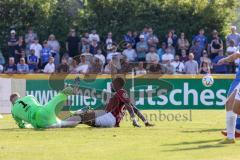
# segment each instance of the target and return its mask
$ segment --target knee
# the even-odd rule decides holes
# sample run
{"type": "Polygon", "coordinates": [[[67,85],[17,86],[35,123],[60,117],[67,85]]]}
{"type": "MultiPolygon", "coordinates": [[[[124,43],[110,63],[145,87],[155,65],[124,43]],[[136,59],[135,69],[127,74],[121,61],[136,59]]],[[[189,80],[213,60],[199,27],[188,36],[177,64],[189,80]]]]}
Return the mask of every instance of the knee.
{"type": "Polygon", "coordinates": [[[234,107],[233,110],[233,112],[237,114],[238,115],[240,115],[240,108],[238,107],[234,107]]]}

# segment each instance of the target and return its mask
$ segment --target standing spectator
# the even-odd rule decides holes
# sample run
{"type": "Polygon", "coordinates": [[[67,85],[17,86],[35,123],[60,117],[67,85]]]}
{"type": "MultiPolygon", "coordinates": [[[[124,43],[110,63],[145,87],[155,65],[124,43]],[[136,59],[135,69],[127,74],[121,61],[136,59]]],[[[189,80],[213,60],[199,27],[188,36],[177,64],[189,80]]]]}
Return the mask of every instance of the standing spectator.
{"type": "Polygon", "coordinates": [[[39,60],[40,56],[41,53],[42,49],[42,48],[41,44],[40,44],[38,39],[34,39],[34,43],[32,43],[30,47],[30,51],[33,50],[34,50],[35,56],[39,57],[38,58],[39,60]]]}
{"type": "Polygon", "coordinates": [[[133,48],[136,49],[136,45],[140,40],[139,35],[137,31],[134,31],[133,33],[134,43],[133,48]]]}
{"type": "Polygon", "coordinates": [[[210,71],[210,67],[208,62],[203,61],[200,67],[199,72],[201,74],[210,74],[211,72],[210,71]]]}
{"type": "Polygon", "coordinates": [[[180,59],[179,55],[175,55],[175,59],[172,63],[171,61],[171,64],[174,68],[174,73],[181,74],[184,72],[184,68],[185,68],[184,64],[180,61],[180,59]]]}
{"type": "Polygon", "coordinates": [[[11,34],[8,40],[8,50],[10,57],[15,57],[15,51],[17,50],[18,40],[18,39],[16,35],[16,31],[15,30],[11,30],[10,34],[11,34]]]}
{"type": "Polygon", "coordinates": [[[90,47],[90,41],[89,34],[87,31],[85,34],[84,32],[84,37],[81,38],[81,47],[82,47],[81,51],[82,53],[86,52],[86,48],[89,47],[90,47]]]}
{"type": "Polygon", "coordinates": [[[96,56],[95,54],[94,57],[99,59],[101,64],[104,65],[105,65],[106,61],[105,57],[102,53],[102,50],[100,49],[98,49],[97,52],[96,56]]]}
{"type": "Polygon", "coordinates": [[[194,45],[196,42],[199,42],[199,44],[201,48],[206,49],[207,45],[207,37],[204,35],[205,33],[204,29],[200,29],[199,32],[199,34],[193,38],[192,44],[194,45]]]}
{"type": "Polygon", "coordinates": [[[148,27],[144,27],[144,28],[141,34],[144,35],[144,40],[146,43],[148,38],[149,32],[148,31],[148,27]]]}
{"type": "Polygon", "coordinates": [[[5,68],[5,73],[11,74],[16,73],[17,69],[17,66],[16,66],[14,57],[9,57],[8,63],[5,68]]]}
{"type": "Polygon", "coordinates": [[[149,47],[152,47],[157,48],[157,44],[159,43],[159,40],[155,34],[154,36],[153,30],[154,29],[150,28],[148,30],[148,37],[147,42],[149,47]]]}
{"type": "Polygon", "coordinates": [[[234,53],[238,52],[238,47],[235,46],[235,43],[233,39],[232,38],[229,42],[229,44],[226,50],[228,56],[229,55],[230,55],[234,53]]]}
{"type": "Polygon", "coordinates": [[[189,54],[189,59],[185,64],[185,73],[188,74],[197,74],[198,72],[198,64],[194,59],[194,54],[192,53],[189,54]]]}
{"type": "Polygon", "coordinates": [[[4,69],[3,65],[0,64],[0,75],[4,70],[4,69]]]}
{"type": "Polygon", "coordinates": [[[150,47],[149,53],[146,54],[146,62],[149,63],[158,63],[160,59],[159,60],[159,56],[155,51],[155,47],[150,47]]]}
{"type": "Polygon", "coordinates": [[[211,61],[213,59],[218,55],[219,51],[223,50],[223,41],[219,38],[218,33],[215,29],[212,34],[213,34],[213,40],[211,42],[210,46],[211,52],[210,57],[211,61]]]}
{"type": "Polygon", "coordinates": [[[51,49],[51,53],[54,59],[55,66],[56,64],[57,66],[60,62],[60,45],[58,41],[56,40],[55,35],[51,34],[49,37],[49,38],[47,43],[50,49],[51,49]]]}
{"type": "Polygon", "coordinates": [[[165,42],[167,44],[167,48],[171,49],[172,54],[175,55],[176,51],[176,49],[175,51],[176,46],[173,33],[171,31],[166,35],[165,42]]]}
{"type": "Polygon", "coordinates": [[[144,39],[144,35],[140,35],[140,41],[137,43],[136,48],[138,61],[145,61],[147,50],[148,52],[148,46],[144,39]]]}
{"type": "Polygon", "coordinates": [[[92,58],[90,64],[89,69],[89,73],[92,74],[98,74],[102,72],[102,69],[103,67],[101,63],[100,59],[96,58],[92,58]]]}
{"type": "Polygon", "coordinates": [[[233,40],[234,42],[235,47],[237,47],[239,45],[240,41],[240,36],[238,32],[237,34],[237,27],[235,26],[231,26],[231,34],[228,35],[226,41],[226,45],[227,47],[230,46],[230,41],[233,40]]]}
{"type": "Polygon", "coordinates": [[[189,60],[187,54],[185,50],[182,50],[181,53],[180,61],[184,63],[188,61],[189,60]]]}
{"type": "Polygon", "coordinates": [[[174,59],[173,53],[172,55],[171,53],[171,49],[169,48],[167,48],[166,51],[162,56],[162,63],[165,64],[171,63],[174,59]]]}
{"type": "Polygon", "coordinates": [[[5,63],[5,59],[0,49],[0,65],[2,65],[2,67],[5,63]]]}
{"type": "Polygon", "coordinates": [[[60,73],[68,73],[69,71],[69,66],[67,62],[68,62],[66,58],[64,56],[61,61],[61,65],[60,63],[59,66],[57,68],[57,72],[60,73]]]}
{"type": "Polygon", "coordinates": [[[182,49],[183,50],[187,51],[188,50],[190,45],[188,40],[186,39],[185,34],[186,33],[181,33],[181,35],[179,39],[178,40],[177,44],[179,53],[181,53],[182,49]]]}
{"type": "Polygon", "coordinates": [[[38,68],[39,59],[38,58],[35,54],[35,50],[30,50],[30,53],[32,54],[29,55],[27,60],[29,61],[27,61],[29,66],[29,70],[31,73],[35,72],[38,68]]]}
{"type": "Polygon", "coordinates": [[[18,44],[16,49],[15,52],[15,62],[18,63],[20,62],[20,58],[25,57],[25,54],[23,55],[22,52],[23,50],[24,52],[25,53],[25,47],[26,49],[24,41],[22,36],[20,36],[18,40],[18,44]]]}
{"type": "Polygon", "coordinates": [[[45,65],[48,63],[49,59],[51,56],[51,50],[48,46],[46,39],[43,43],[43,48],[40,55],[41,63],[41,69],[44,69],[45,65]]]}
{"type": "Polygon", "coordinates": [[[162,42],[161,48],[158,49],[157,54],[159,55],[160,61],[161,63],[162,61],[162,57],[166,52],[167,46],[165,42],[162,42]]]}
{"type": "Polygon", "coordinates": [[[94,54],[93,55],[97,54],[97,51],[99,47],[98,42],[96,39],[93,39],[90,45],[90,53],[94,54]]]}
{"type": "Polygon", "coordinates": [[[195,44],[190,48],[190,53],[193,53],[196,61],[199,63],[200,63],[200,58],[202,55],[202,53],[204,49],[200,44],[200,42],[201,41],[197,40],[193,43],[195,44]]]}
{"type": "Polygon", "coordinates": [[[132,48],[132,44],[128,43],[127,46],[127,50],[126,48],[123,52],[123,55],[126,56],[127,60],[131,62],[134,62],[136,60],[137,56],[135,49],[132,48]]]}
{"type": "Polygon", "coordinates": [[[141,75],[139,74],[143,75],[141,74],[147,74],[147,72],[145,68],[144,69],[144,64],[141,60],[138,64],[138,67],[136,67],[136,75],[141,75]]]}
{"type": "Polygon", "coordinates": [[[135,44],[135,40],[132,34],[132,31],[128,31],[126,35],[124,35],[124,41],[125,43],[129,43],[133,45],[135,44]]]}
{"type": "Polygon", "coordinates": [[[32,28],[33,27],[29,27],[28,32],[25,36],[25,40],[26,46],[27,55],[29,55],[30,47],[33,42],[34,44],[34,40],[37,39],[38,39],[38,37],[36,33],[35,34],[32,28]]]}
{"type": "Polygon", "coordinates": [[[222,54],[225,52],[221,51],[219,52],[219,56],[218,54],[212,61],[213,65],[213,72],[219,74],[226,74],[227,72],[227,64],[225,64],[219,65],[218,62],[220,60],[226,57],[222,54]]]}
{"type": "Polygon", "coordinates": [[[46,73],[54,73],[55,72],[55,68],[54,59],[55,58],[51,57],[50,56],[49,61],[47,64],[44,68],[43,72],[46,73]]]}
{"type": "Polygon", "coordinates": [[[76,34],[76,33],[75,29],[70,29],[70,32],[67,39],[66,44],[66,50],[69,56],[72,57],[73,57],[79,54],[80,52],[80,39],[76,34]]]}
{"type": "Polygon", "coordinates": [[[100,38],[99,35],[98,35],[96,30],[92,30],[90,36],[89,34],[89,39],[91,43],[94,39],[98,42],[100,42],[100,38]]]}
{"type": "Polygon", "coordinates": [[[28,64],[25,63],[25,58],[21,58],[19,63],[17,65],[17,73],[21,73],[26,74],[24,73],[29,73],[29,68],[28,64]]]}
{"type": "Polygon", "coordinates": [[[108,32],[108,34],[105,42],[107,50],[108,48],[109,50],[112,46],[112,45],[114,42],[112,38],[112,32],[108,32]]]}

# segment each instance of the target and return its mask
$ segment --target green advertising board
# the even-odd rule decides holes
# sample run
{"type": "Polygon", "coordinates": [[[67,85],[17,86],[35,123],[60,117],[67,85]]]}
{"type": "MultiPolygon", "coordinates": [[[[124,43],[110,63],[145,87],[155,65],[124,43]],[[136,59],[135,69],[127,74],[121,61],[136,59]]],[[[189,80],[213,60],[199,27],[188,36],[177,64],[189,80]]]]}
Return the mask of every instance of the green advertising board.
{"type": "MultiPolygon", "coordinates": [[[[174,109],[223,109],[227,94],[228,89],[234,76],[222,76],[214,75],[214,85],[208,88],[202,85],[202,76],[198,76],[169,76],[155,77],[157,76],[134,77],[128,76],[126,79],[126,84],[125,89],[128,91],[131,101],[140,109],[150,110],[155,109],[165,109],[169,110],[174,109]]],[[[78,95],[70,96],[69,99],[72,109],[78,109],[86,106],[90,106],[94,108],[99,108],[103,107],[111,95],[111,77],[107,76],[100,76],[93,80],[86,80],[82,79],[80,83],[80,90],[78,95]]],[[[58,80],[52,80],[49,83],[49,79],[46,78],[41,80],[33,79],[26,79],[26,85],[27,93],[35,96],[43,104],[49,101],[63,86],[54,87],[54,84],[64,84],[58,80]]],[[[72,79],[67,79],[63,82],[72,83],[72,79]]]]}

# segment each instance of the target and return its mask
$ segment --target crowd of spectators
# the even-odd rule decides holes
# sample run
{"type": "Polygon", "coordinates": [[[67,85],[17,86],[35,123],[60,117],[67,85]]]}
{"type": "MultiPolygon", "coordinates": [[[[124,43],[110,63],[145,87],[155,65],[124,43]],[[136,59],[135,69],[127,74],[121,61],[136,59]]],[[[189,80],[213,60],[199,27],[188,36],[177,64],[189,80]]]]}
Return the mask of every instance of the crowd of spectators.
{"type": "Polygon", "coordinates": [[[231,26],[231,33],[225,38],[226,45],[219,36],[217,31],[213,29],[211,39],[207,39],[205,35],[204,29],[200,29],[198,34],[194,36],[191,40],[186,38],[187,37],[185,33],[176,34],[173,29],[168,32],[165,37],[160,37],[156,35],[151,27],[145,27],[141,32],[129,31],[123,36],[121,42],[116,42],[113,37],[113,33],[109,32],[105,37],[100,37],[96,30],[92,30],[91,33],[85,33],[79,37],[75,30],[71,28],[66,40],[65,46],[61,46],[55,35],[51,34],[46,40],[39,42],[39,38],[32,28],[29,28],[25,36],[17,35],[16,30],[11,30],[7,44],[7,53],[0,52],[0,73],[9,73],[7,74],[20,73],[24,74],[31,73],[66,73],[85,74],[89,73],[94,74],[132,73],[139,74],[154,73],[163,74],[199,74],[216,73],[220,74],[235,73],[240,62],[239,60],[229,64],[218,65],[217,62],[224,57],[239,51],[240,37],[235,26],[231,26]]]}

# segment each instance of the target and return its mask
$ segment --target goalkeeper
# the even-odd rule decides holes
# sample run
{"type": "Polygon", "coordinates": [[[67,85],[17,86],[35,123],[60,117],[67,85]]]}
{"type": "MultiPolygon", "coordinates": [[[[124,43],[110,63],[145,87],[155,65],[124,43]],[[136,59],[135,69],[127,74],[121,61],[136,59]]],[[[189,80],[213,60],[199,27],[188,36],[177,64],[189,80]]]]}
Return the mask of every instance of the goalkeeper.
{"type": "Polygon", "coordinates": [[[65,120],[61,120],[57,117],[67,100],[67,96],[74,94],[74,93],[76,89],[77,88],[67,87],[64,89],[58,94],[50,100],[47,104],[43,105],[40,104],[35,97],[30,95],[22,98],[21,99],[18,93],[14,93],[10,96],[10,100],[13,105],[12,110],[12,116],[16,122],[20,129],[21,128],[27,128],[27,124],[31,124],[33,128],[59,128],[70,127],[74,127],[80,122],[75,119],[71,121],[72,117],[66,118],[65,120]]]}

